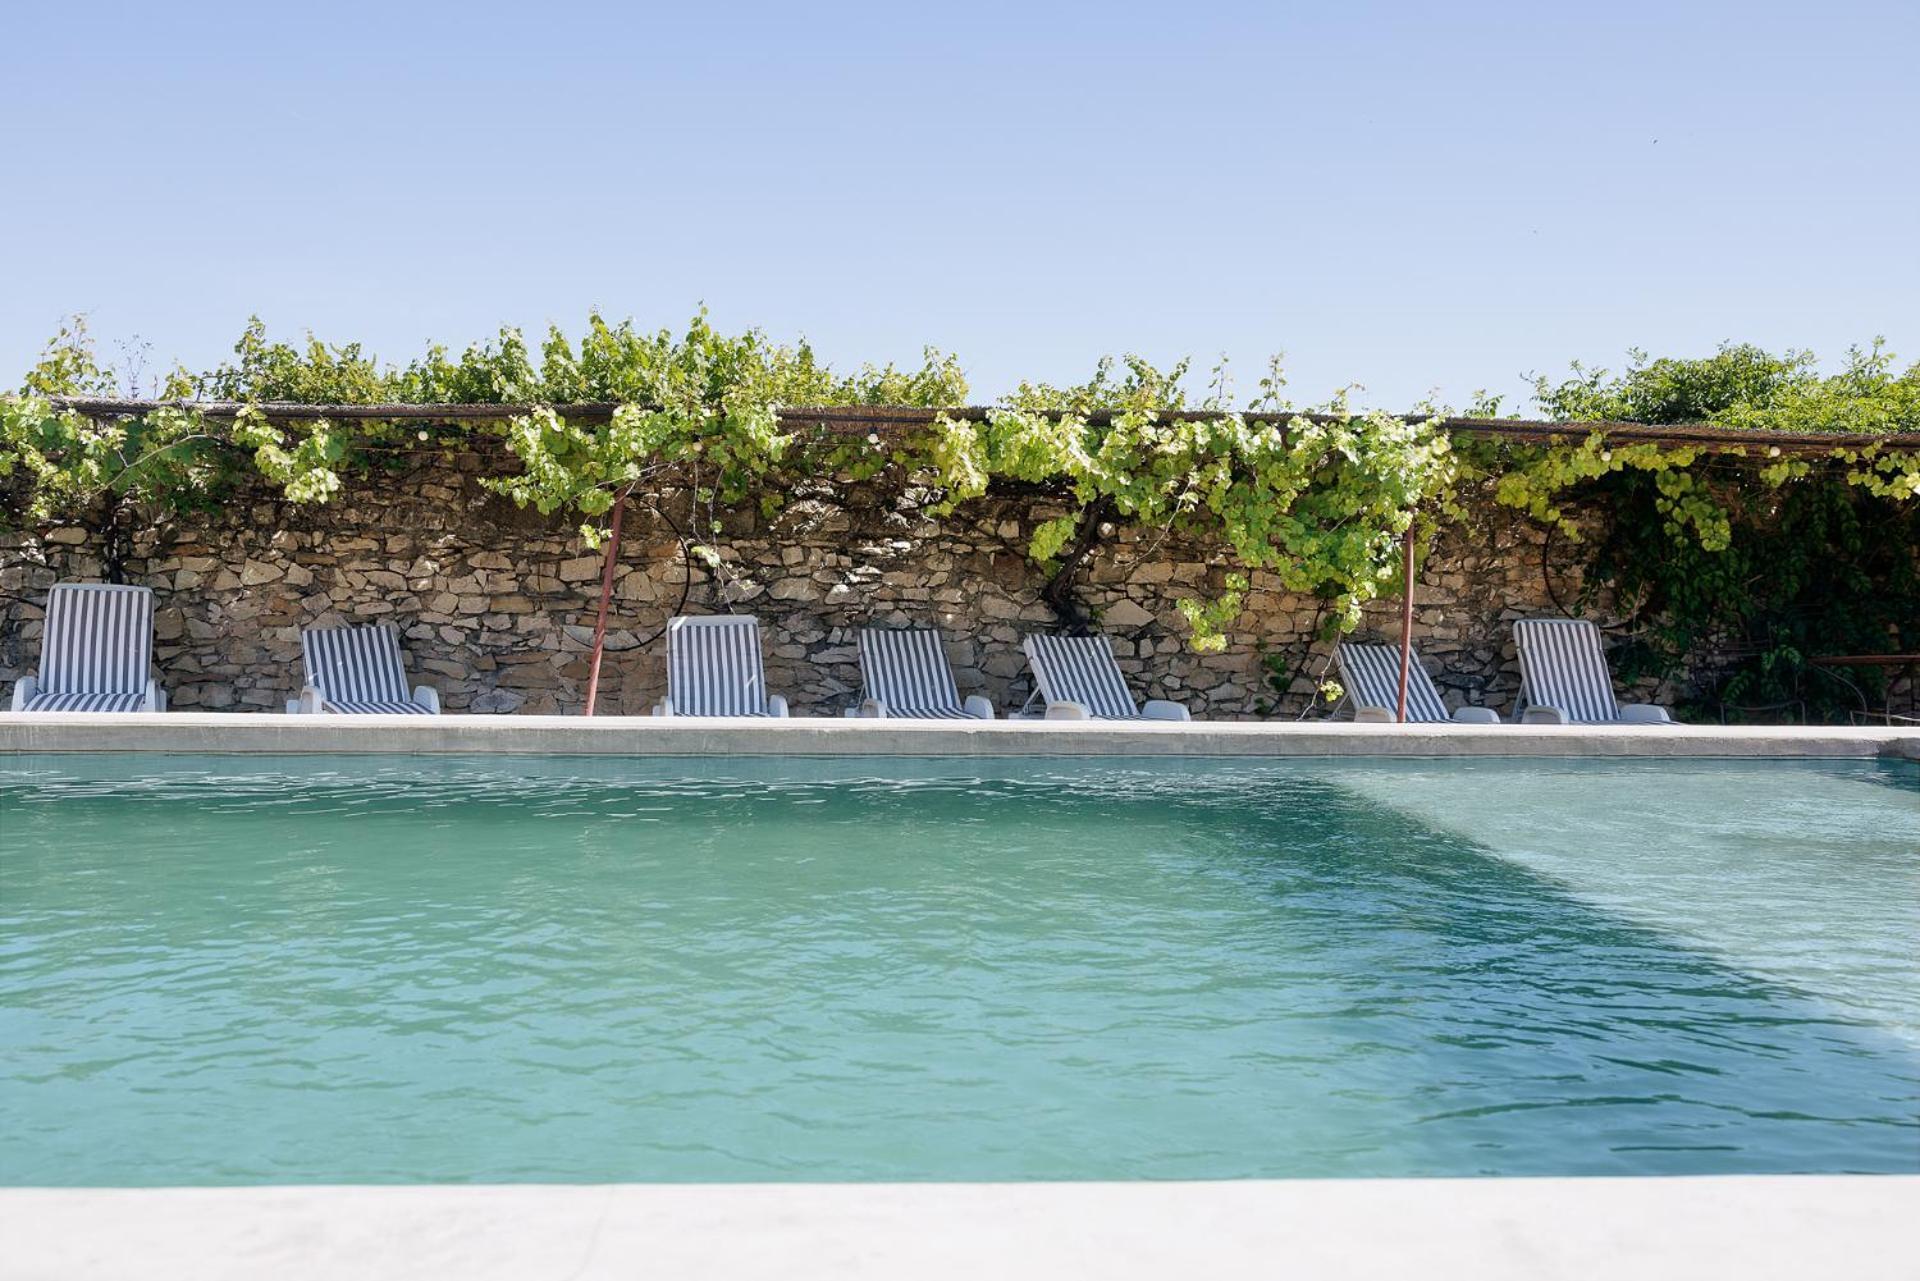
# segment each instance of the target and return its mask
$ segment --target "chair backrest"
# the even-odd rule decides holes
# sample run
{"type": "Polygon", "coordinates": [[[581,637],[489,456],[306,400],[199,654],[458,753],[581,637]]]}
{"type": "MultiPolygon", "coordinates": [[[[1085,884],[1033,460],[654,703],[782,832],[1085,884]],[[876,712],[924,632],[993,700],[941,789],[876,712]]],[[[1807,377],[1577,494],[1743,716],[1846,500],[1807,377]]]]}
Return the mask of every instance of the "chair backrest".
{"type": "Polygon", "coordinates": [[[1528,704],[1557,708],[1573,722],[1602,723],[1619,720],[1618,707],[1599,629],[1591,621],[1568,619],[1528,619],[1514,622],[1514,634],[1522,671],[1523,691],[1528,704]]]}
{"type": "Polygon", "coordinates": [[[674,713],[679,715],[712,716],[765,715],[769,698],[765,685],[757,618],[745,615],[674,617],[668,626],[668,687],[674,713]]]}
{"type": "MultiPolygon", "coordinates": [[[[1400,651],[1397,645],[1341,642],[1335,654],[1348,695],[1357,704],[1397,712],[1400,663],[1400,651]]],[[[1407,721],[1424,723],[1449,721],[1450,716],[1442,699],[1416,653],[1409,664],[1407,694],[1407,721]]]]}
{"type": "Polygon", "coordinates": [[[327,700],[346,702],[386,701],[407,702],[410,697],[396,628],[378,624],[325,629],[306,629],[301,636],[307,684],[318,688],[327,700]]]}
{"type": "Polygon", "coordinates": [[[1083,704],[1094,718],[1136,718],[1140,712],[1113,655],[1110,639],[1104,636],[1074,637],[1030,635],[1022,643],[1041,693],[1048,702],[1067,701],[1083,704]]]}
{"type": "Polygon", "coordinates": [[[47,602],[38,680],[42,690],[51,693],[132,693],[144,691],[150,678],[153,629],[153,595],[149,587],[82,583],[62,583],[52,586],[47,602]]]}
{"type": "Polygon", "coordinates": [[[864,628],[858,637],[865,696],[879,700],[891,709],[937,710],[961,708],[961,701],[937,630],[922,628],[864,628]]]}

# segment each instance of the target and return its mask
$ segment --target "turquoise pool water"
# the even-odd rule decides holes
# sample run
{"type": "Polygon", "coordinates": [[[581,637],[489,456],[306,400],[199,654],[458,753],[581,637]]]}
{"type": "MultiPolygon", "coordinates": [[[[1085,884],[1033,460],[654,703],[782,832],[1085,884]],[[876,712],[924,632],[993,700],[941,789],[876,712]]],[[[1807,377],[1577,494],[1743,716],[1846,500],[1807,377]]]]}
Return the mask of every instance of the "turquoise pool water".
{"type": "Polygon", "coordinates": [[[1910,765],[1544,762],[794,761],[0,757],[0,1183],[71,1185],[462,1181],[1040,1179],[1920,1170],[1920,772],[1910,765]]]}

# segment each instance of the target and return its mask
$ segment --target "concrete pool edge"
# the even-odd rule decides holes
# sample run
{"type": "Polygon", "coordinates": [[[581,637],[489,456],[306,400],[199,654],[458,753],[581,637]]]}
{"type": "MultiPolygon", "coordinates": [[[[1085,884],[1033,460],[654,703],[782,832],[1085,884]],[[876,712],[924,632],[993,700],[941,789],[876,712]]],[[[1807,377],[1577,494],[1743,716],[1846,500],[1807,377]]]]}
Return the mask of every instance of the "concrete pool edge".
{"type": "Polygon", "coordinates": [[[1075,723],[1038,721],[924,722],[797,718],[785,721],[503,716],[348,717],[202,713],[147,715],[0,713],[0,755],[34,753],[487,754],[644,756],[1380,756],[1920,758],[1920,733],[1911,727],[1723,727],[1388,725],[1318,722],[1075,723]]]}
{"type": "Polygon", "coordinates": [[[1791,1278],[1833,1275],[1868,1281],[1907,1275],[1904,1228],[1920,1205],[1920,1175],[1330,1180],[1164,1183],[359,1186],[0,1190],[0,1239],[8,1240],[8,1278],[299,1278],[692,1277],[978,1278],[983,1276],[1222,1277],[1322,1276],[1537,1281],[1579,1276],[1791,1278]]]}

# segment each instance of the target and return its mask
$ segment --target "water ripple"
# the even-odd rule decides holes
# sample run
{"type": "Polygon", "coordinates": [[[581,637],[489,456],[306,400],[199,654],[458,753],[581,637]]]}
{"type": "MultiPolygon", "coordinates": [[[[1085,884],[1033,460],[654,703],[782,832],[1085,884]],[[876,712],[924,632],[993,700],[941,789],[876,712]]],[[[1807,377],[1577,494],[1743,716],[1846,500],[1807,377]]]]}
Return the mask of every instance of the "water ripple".
{"type": "MultiPolygon", "coordinates": [[[[1835,896],[1776,905],[1765,969],[1742,967],[1722,930],[1698,946],[1688,931],[1731,886],[1724,859],[1710,879],[1688,861],[1713,843],[1712,816],[1676,819],[1659,868],[1639,814],[1639,848],[1582,846],[1579,856],[1633,871],[1637,892],[1683,901],[1673,929],[1650,926],[1628,901],[1569,892],[1573,854],[1542,870],[1469,838],[1407,797],[1579,788],[1564,768],[1481,763],[1458,775],[1382,764],[652,762],[449,760],[15,758],[0,776],[0,1182],[61,1185],[293,1181],[1094,1178],[1920,1169],[1920,1058],[1897,990],[1920,989],[1914,957],[1868,924],[1877,876],[1908,874],[1915,794],[1897,766],[1834,765],[1812,774],[1727,767],[1712,785],[1751,789],[1724,829],[1822,867],[1835,896]],[[1847,787],[1849,813],[1809,819],[1806,794],[1847,787]]],[[[1599,803],[1647,777],[1591,764],[1584,778],[1599,803]]]]}

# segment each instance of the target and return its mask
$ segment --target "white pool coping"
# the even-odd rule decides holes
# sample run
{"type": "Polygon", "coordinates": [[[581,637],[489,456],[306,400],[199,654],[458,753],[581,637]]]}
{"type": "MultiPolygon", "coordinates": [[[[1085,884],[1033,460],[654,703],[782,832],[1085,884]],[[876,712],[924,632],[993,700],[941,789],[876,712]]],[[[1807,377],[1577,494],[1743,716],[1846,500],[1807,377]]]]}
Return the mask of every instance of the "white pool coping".
{"type": "Polygon", "coordinates": [[[1208,1278],[1417,1278],[1421,1281],[1558,1281],[1565,1278],[1911,1281],[1920,1176],[1743,1176],[1682,1178],[1405,1179],[1141,1183],[289,1187],[133,1190],[0,1189],[0,1277],[54,1281],[215,1281],[575,1279],[687,1278],[744,1281],[825,1277],[893,1281],[1000,1281],[1005,1278],[1208,1278]]]}
{"type": "Polygon", "coordinates": [[[928,722],[818,718],[793,719],[491,716],[296,716],[280,714],[0,714],[0,753],[80,752],[609,755],[614,756],[1252,756],[1795,757],[1920,759],[1920,732],[1913,727],[1814,727],[1366,725],[1338,722],[1068,722],[1056,721],[928,722]]]}

